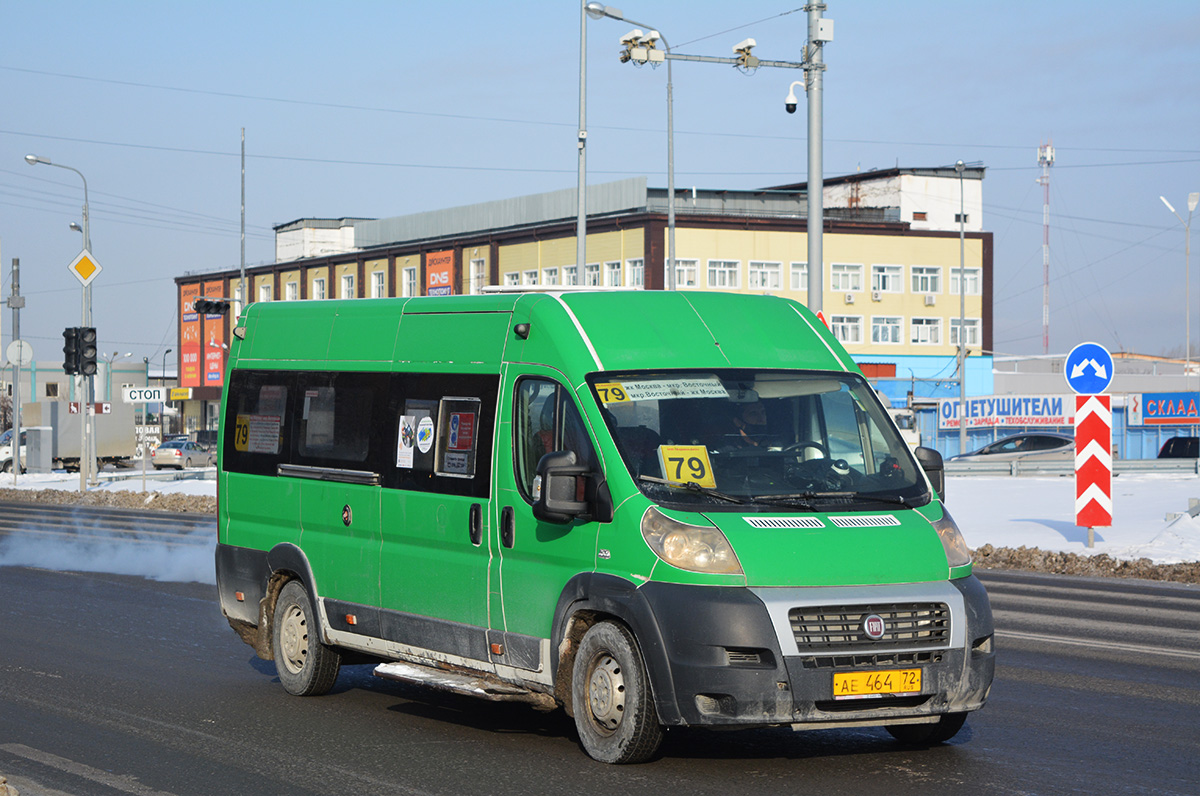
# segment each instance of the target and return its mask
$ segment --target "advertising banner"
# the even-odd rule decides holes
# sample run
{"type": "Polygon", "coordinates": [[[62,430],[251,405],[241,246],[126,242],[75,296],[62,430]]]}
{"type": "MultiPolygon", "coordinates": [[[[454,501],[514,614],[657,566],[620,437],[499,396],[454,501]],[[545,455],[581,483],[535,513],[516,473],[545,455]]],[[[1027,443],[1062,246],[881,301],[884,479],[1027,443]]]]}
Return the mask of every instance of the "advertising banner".
{"type": "MultiPolygon", "coordinates": [[[[220,314],[206,314],[204,318],[204,355],[203,360],[204,372],[203,385],[220,387],[223,383],[224,361],[227,348],[224,338],[224,316],[220,314]]],[[[204,295],[211,299],[219,299],[224,297],[224,281],[204,283],[204,295]]]]}
{"type": "MultiPolygon", "coordinates": [[[[1074,422],[1074,396],[1061,395],[1020,395],[976,396],[967,399],[965,415],[968,428],[993,427],[1072,426],[1074,422]]],[[[959,429],[960,405],[959,399],[940,399],[938,403],[938,424],[940,429],[959,429]]]]}
{"type": "Polygon", "coordinates": [[[201,286],[197,284],[180,285],[181,348],[180,353],[180,387],[202,387],[201,362],[201,324],[200,319],[193,306],[194,302],[201,294],[201,286]]]}
{"type": "Polygon", "coordinates": [[[1200,425],[1200,393],[1192,392],[1178,392],[1174,393],[1147,393],[1130,395],[1127,402],[1128,422],[1129,426],[1154,425],[1200,425]]]}
{"type": "Polygon", "coordinates": [[[433,252],[425,254],[426,262],[426,295],[433,296],[447,296],[453,294],[452,277],[455,252],[451,251],[433,252]]]}

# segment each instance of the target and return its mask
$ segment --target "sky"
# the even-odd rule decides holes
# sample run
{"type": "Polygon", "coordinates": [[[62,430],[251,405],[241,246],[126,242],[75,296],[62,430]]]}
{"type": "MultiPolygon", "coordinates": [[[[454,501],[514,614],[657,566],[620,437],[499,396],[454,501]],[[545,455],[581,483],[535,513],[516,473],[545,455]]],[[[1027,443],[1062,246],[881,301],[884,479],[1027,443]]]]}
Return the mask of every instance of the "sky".
{"type": "MultiPolygon", "coordinates": [[[[249,266],[274,261],[274,226],[304,217],[388,217],[576,186],[581,7],[573,0],[395,2],[86,2],[1,0],[0,13],[0,298],[10,296],[12,258],[21,262],[22,334],[40,361],[61,361],[62,328],[81,325],[81,289],[67,268],[83,246],[68,224],[81,218],[83,182],[73,171],[23,161],[31,153],[79,170],[87,180],[93,255],[104,269],[93,285],[93,314],[102,354],[160,363],[167,348],[178,349],[175,276],[234,267],[241,262],[241,130],[246,129],[245,260],[249,266]]],[[[1184,225],[1158,199],[1163,194],[1187,220],[1187,195],[1200,189],[1200,4],[1180,0],[1125,4],[1107,0],[891,2],[828,0],[825,16],[834,21],[834,40],[825,47],[824,174],[828,177],[879,168],[951,165],[957,160],[985,165],[983,227],[994,234],[995,353],[1042,353],[1043,213],[1037,147],[1053,142],[1057,161],[1050,171],[1050,352],[1063,354],[1085,340],[1150,355],[1183,355],[1190,326],[1193,358],[1200,352],[1200,244],[1186,269],[1184,225]]],[[[728,65],[674,62],[675,174],[678,187],[749,189],[807,180],[805,106],[788,116],[783,100],[797,71],[765,67],[748,76],[728,65]]],[[[605,18],[587,22],[588,184],[645,175],[653,188],[666,186],[666,70],[619,63],[619,39],[634,25],[605,18]]],[[[752,36],[759,58],[799,62],[808,29],[801,2],[616,0],[627,18],[657,26],[677,53],[728,56],[734,44],[752,36]]],[[[11,341],[11,314],[2,309],[0,344],[11,341]]]]}

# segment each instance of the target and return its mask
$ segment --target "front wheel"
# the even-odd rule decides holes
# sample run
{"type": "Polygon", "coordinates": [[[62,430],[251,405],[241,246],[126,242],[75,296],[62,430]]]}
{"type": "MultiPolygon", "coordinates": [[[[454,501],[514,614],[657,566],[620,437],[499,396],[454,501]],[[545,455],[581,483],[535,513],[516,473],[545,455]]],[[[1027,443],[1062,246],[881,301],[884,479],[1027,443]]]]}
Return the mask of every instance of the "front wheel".
{"type": "Polygon", "coordinates": [[[600,762],[620,764],[645,762],[654,756],[664,736],[651,698],[649,683],[636,640],[625,626],[612,622],[602,622],[590,627],[581,641],[572,671],[572,697],[575,721],[582,745],[589,756],[600,762]]]}
{"type": "Polygon", "coordinates": [[[274,614],[272,639],[275,666],[281,683],[288,693],[298,696],[319,696],[328,692],[333,686],[338,674],[341,658],[337,651],[321,642],[315,615],[306,590],[299,581],[292,580],[285,585],[277,601],[274,614]]]}
{"type": "Polygon", "coordinates": [[[905,745],[912,746],[928,746],[946,742],[952,738],[963,726],[967,717],[967,713],[951,713],[942,715],[937,723],[908,725],[891,725],[884,727],[896,740],[905,745]]]}

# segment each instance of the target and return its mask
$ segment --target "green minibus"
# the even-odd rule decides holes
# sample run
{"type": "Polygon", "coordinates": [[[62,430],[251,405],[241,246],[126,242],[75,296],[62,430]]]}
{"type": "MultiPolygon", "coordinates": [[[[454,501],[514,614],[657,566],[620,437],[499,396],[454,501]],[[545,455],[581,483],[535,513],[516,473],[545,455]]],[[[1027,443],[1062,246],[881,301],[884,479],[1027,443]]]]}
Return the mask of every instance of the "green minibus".
{"type": "Polygon", "coordinates": [[[284,689],[299,696],[328,693],[343,663],[376,663],[375,675],[492,699],[522,701],[572,715],[585,753],[602,762],[634,763],[654,757],[667,727],[884,727],[903,744],[925,745],[947,741],[986,700],[994,672],[993,621],[986,592],[972,572],[970,552],[945,506],[941,457],[931,449],[910,450],[862,373],[820,320],[795,300],[728,293],[561,290],[467,296],[277,302],[250,304],[235,326],[221,411],[216,570],[221,609],[231,625],[263,660],[273,660],[284,689]]]}

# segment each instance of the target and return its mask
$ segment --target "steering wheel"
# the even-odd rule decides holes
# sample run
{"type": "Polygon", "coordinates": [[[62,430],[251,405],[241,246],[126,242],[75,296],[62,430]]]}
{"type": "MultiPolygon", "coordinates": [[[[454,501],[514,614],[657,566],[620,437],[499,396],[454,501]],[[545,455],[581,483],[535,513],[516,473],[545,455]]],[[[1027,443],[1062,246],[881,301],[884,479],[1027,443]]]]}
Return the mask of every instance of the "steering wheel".
{"type": "MultiPolygon", "coordinates": [[[[784,452],[800,452],[811,447],[822,455],[818,458],[829,459],[830,455],[829,449],[824,445],[818,442],[809,440],[791,444],[784,447],[784,452]]],[[[805,458],[800,461],[806,461],[809,459],[805,458]]]]}
{"type": "Polygon", "coordinates": [[[798,485],[809,487],[820,487],[838,490],[846,488],[851,484],[851,469],[844,459],[831,459],[826,445],[813,441],[804,441],[786,446],[784,451],[798,453],[794,462],[789,462],[787,466],[787,477],[798,485]],[[799,453],[808,448],[812,448],[820,453],[821,457],[804,460],[799,453]]]}

